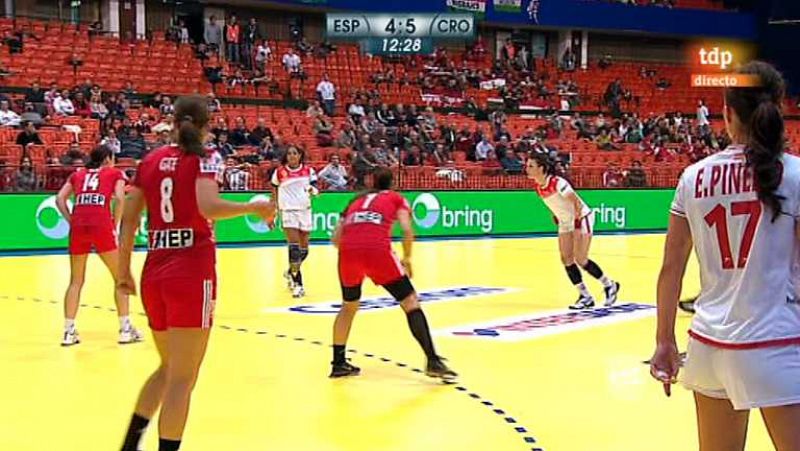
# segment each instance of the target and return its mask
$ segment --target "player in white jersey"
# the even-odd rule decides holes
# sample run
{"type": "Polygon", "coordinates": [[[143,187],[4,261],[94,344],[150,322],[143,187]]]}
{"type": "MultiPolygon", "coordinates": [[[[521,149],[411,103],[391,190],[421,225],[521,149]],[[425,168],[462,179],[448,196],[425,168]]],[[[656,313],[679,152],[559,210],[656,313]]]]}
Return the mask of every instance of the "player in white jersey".
{"type": "Polygon", "coordinates": [[[691,327],[686,361],[681,380],[683,385],[694,392],[701,450],[744,450],[750,408],[760,408],[776,450],[800,450],[800,307],[791,284],[791,271],[800,232],[800,159],[783,153],[784,127],[781,115],[784,87],[781,75],[771,65],[753,61],[736,71],[756,78],[758,88],[730,88],[725,91],[725,120],[728,132],[734,144],[723,151],[687,168],[680,180],[672,207],[663,263],[657,289],[658,303],[657,347],[651,362],[651,375],[664,384],[665,394],[670,395],[670,384],[676,382],[680,364],[674,331],[676,312],[684,272],[693,244],[698,259],[701,275],[701,289],[691,327]]]}
{"type": "Polygon", "coordinates": [[[558,225],[559,248],[562,262],[570,280],[579,292],[579,299],[569,308],[577,310],[595,307],[594,299],[583,281],[580,267],[603,284],[605,293],[605,306],[612,306],[617,300],[620,284],[608,278],[597,264],[588,257],[592,238],[594,219],[594,214],[572,188],[567,180],[557,175],[556,164],[546,153],[531,152],[526,166],[527,176],[536,182],[535,190],[552,213],[558,225]]]}
{"type": "Polygon", "coordinates": [[[319,193],[316,187],[317,177],[315,170],[304,164],[305,154],[303,150],[294,146],[290,146],[283,158],[282,164],[272,175],[273,195],[276,199],[279,207],[282,225],[288,243],[289,263],[289,268],[284,275],[294,298],[305,296],[301,266],[309,254],[309,235],[313,228],[311,205],[311,198],[319,193]]]}

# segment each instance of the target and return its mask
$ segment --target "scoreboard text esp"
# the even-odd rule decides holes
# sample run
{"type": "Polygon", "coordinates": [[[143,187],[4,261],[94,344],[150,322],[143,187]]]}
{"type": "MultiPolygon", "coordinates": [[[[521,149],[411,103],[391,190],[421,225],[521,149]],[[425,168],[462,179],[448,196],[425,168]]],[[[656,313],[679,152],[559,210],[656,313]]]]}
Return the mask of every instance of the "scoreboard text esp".
{"type": "Polygon", "coordinates": [[[434,40],[452,40],[471,41],[476,37],[475,19],[473,15],[468,13],[416,14],[364,14],[328,13],[326,19],[326,30],[327,38],[333,40],[359,40],[364,51],[373,54],[396,55],[422,53],[427,55],[433,51],[434,40]]]}

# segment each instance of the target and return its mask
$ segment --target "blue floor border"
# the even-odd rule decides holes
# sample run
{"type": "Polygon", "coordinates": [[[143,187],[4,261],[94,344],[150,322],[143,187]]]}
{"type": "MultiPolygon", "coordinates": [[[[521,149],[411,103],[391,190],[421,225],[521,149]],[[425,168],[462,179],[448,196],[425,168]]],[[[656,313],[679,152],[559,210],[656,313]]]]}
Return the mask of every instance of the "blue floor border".
{"type": "MultiPolygon", "coordinates": [[[[489,235],[462,235],[446,236],[416,237],[416,241],[421,242],[452,241],[490,240],[503,239],[548,238],[557,237],[557,232],[542,233],[489,235]]],[[[30,256],[64,255],[68,253],[66,248],[59,249],[9,250],[0,250],[0,258],[5,257],[30,256]]],[[[278,241],[255,241],[256,242],[221,243],[217,245],[218,249],[233,249],[263,247],[284,247],[286,242],[278,241]]],[[[661,234],[665,233],[667,229],[644,229],[631,231],[599,231],[594,233],[595,236],[620,236],[661,234]]],[[[331,240],[312,240],[311,245],[329,245],[331,240]]],[[[136,252],[143,252],[145,247],[137,247],[136,252]]]]}

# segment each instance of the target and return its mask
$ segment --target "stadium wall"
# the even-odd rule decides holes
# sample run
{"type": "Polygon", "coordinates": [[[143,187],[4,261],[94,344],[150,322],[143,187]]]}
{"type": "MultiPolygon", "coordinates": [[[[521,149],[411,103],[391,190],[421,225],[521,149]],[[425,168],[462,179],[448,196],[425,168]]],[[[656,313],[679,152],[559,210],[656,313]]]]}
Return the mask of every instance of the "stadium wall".
{"type": "MultiPolygon", "coordinates": [[[[555,233],[556,229],[551,214],[532,191],[436,191],[432,192],[404,192],[412,207],[415,231],[419,237],[468,237],[543,234],[555,233]]],[[[7,213],[0,235],[0,252],[19,251],[40,251],[66,249],[69,227],[56,209],[54,194],[0,194],[0,210],[7,213]]],[[[662,190],[584,190],[579,193],[595,212],[595,230],[603,232],[629,232],[666,230],[669,208],[674,190],[662,190]]],[[[279,230],[270,230],[256,218],[239,218],[216,223],[216,235],[219,243],[256,243],[283,242],[283,236],[279,230]]],[[[325,193],[314,200],[314,240],[328,240],[343,210],[352,197],[353,193],[325,193]]],[[[264,193],[226,193],[223,197],[237,201],[246,201],[266,197],[264,193]]],[[[146,235],[139,233],[136,244],[146,245],[146,235]]],[[[142,229],[146,229],[146,219],[142,218],[142,229]]]]}

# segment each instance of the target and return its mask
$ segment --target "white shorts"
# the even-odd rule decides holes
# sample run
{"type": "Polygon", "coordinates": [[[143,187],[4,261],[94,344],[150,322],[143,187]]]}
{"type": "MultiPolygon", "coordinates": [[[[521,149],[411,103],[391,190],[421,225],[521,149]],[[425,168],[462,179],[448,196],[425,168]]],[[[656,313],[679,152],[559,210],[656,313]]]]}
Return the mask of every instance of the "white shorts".
{"type": "Polygon", "coordinates": [[[743,410],[800,404],[800,345],[738,350],[726,349],[710,346],[690,338],[687,350],[687,360],[680,379],[682,384],[688,389],[709,397],[719,399],[729,399],[736,410],[743,410]]]}
{"type": "MultiPolygon", "coordinates": [[[[580,230],[582,234],[592,235],[594,228],[594,220],[595,222],[594,214],[589,214],[580,220],[580,230]]],[[[576,230],[575,221],[562,221],[558,220],[558,234],[572,233],[576,230]]]]}
{"type": "Polygon", "coordinates": [[[305,232],[309,232],[312,231],[313,227],[312,213],[310,209],[305,210],[285,210],[281,212],[281,223],[283,229],[291,228],[292,229],[298,229],[305,232]]]}

